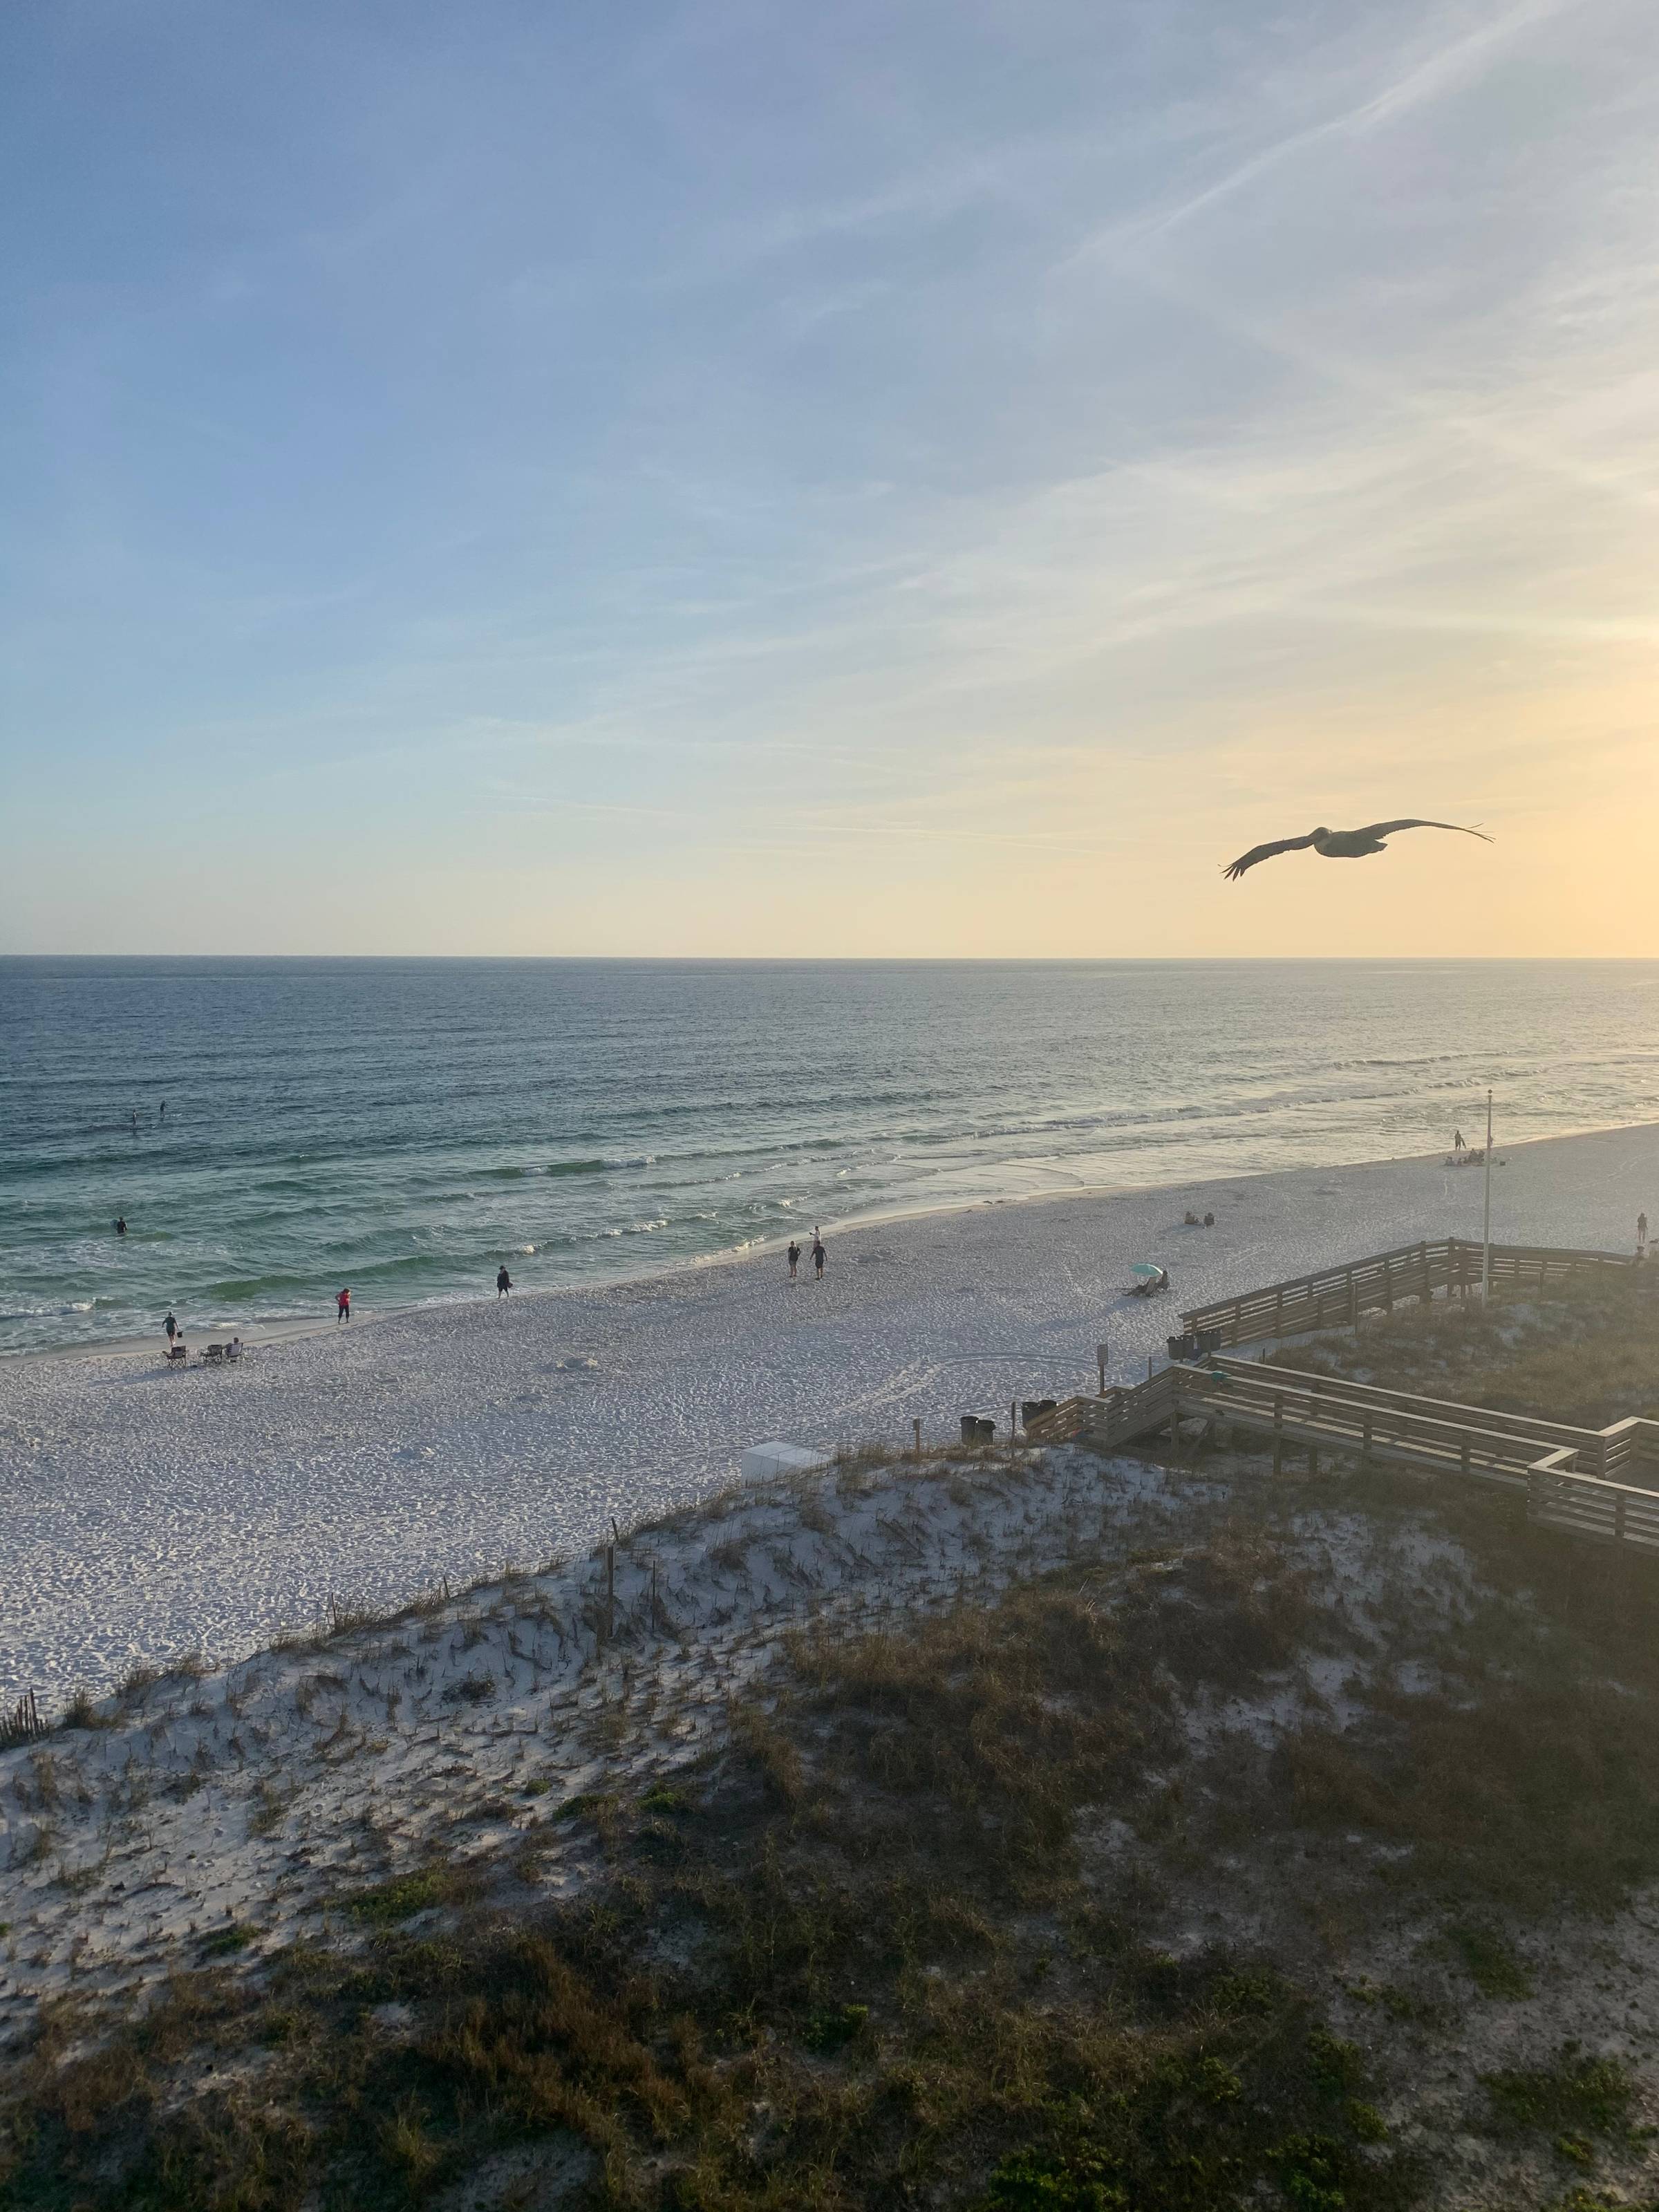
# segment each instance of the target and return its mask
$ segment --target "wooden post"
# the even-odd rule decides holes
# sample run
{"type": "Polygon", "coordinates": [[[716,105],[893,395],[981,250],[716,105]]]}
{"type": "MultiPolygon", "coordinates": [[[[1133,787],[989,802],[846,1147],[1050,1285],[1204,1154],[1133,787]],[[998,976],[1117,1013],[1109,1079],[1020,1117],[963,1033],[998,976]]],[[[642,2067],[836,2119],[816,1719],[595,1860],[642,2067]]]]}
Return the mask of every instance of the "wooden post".
{"type": "Polygon", "coordinates": [[[1425,1304],[1431,1303],[1432,1295],[1432,1287],[1430,1274],[1427,1244],[1425,1240],[1419,1243],[1419,1253],[1422,1273],[1422,1297],[1425,1304]]]}
{"type": "Polygon", "coordinates": [[[606,1546],[606,1642],[611,1641],[614,1635],[614,1573],[615,1547],[614,1544],[606,1546]]]}
{"type": "Polygon", "coordinates": [[[1357,1283],[1354,1268],[1350,1265],[1346,1271],[1346,1274],[1348,1294],[1348,1322],[1350,1327],[1358,1328],[1358,1310],[1357,1283]]]}
{"type": "Polygon", "coordinates": [[[922,1448],[921,1442],[921,1420],[918,1418],[913,1419],[914,1452],[916,1458],[921,1459],[922,1448]]]}
{"type": "Polygon", "coordinates": [[[1017,1401],[1010,1399],[1010,1441],[1012,1444],[1018,1442],[1017,1401]]]}
{"type": "Polygon", "coordinates": [[[1466,1431],[1460,1439],[1460,1472],[1467,1478],[1471,1473],[1471,1449],[1468,1437],[1466,1431]]]}
{"type": "Polygon", "coordinates": [[[1279,1287],[1275,1293],[1275,1334],[1283,1334],[1284,1303],[1284,1295],[1283,1287],[1279,1287]]]}
{"type": "Polygon", "coordinates": [[[1372,1437],[1372,1421],[1368,1414],[1362,1419],[1361,1464],[1363,1469],[1370,1467],[1372,1437]]]}
{"type": "Polygon", "coordinates": [[[1273,1403],[1273,1471],[1275,1476],[1281,1474],[1283,1462],[1283,1439],[1284,1410],[1282,1395],[1275,1392],[1273,1403]]]}
{"type": "Polygon", "coordinates": [[[653,1559],[652,1569],[651,1597],[651,1626],[653,1635],[658,1632],[659,1623],[658,1588],[658,1562],[653,1559]]]}
{"type": "Polygon", "coordinates": [[[1393,1305],[1391,1260],[1385,1256],[1383,1262],[1383,1302],[1385,1312],[1391,1313],[1393,1305]]]}

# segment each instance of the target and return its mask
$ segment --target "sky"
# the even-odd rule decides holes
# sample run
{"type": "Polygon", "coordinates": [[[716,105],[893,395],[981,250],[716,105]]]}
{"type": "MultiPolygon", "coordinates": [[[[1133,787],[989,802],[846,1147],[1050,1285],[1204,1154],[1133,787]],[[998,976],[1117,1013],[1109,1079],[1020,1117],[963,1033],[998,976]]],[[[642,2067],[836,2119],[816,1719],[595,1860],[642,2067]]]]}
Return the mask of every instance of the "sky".
{"type": "Polygon", "coordinates": [[[0,25],[0,951],[1036,957],[1340,954],[1659,955],[1659,16],[1650,0],[843,0],[843,5],[518,0],[14,0],[0,25]],[[1220,865],[1262,839],[1413,814],[1486,825],[1496,843],[1419,831],[1363,862],[1292,854],[1226,884],[1220,865]]]}

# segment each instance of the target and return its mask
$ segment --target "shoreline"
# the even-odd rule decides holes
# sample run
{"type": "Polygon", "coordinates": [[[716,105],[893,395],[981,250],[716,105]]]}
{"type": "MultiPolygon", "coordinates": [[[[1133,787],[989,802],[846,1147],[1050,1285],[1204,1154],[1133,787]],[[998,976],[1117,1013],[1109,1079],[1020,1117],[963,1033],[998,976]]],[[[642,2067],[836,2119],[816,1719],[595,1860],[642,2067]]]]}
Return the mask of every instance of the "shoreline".
{"type": "MultiPolygon", "coordinates": [[[[454,1587],[591,1546],[617,1521],[631,1524],[728,1485],[745,1448],[777,1437],[811,1447],[903,1443],[918,1420],[928,1442],[952,1437],[963,1413],[1006,1422],[1011,1401],[1094,1389],[1097,1343],[1109,1343],[1111,1375],[1127,1381],[1162,1358],[1182,1308],[1427,1235],[1480,1233],[1483,1176],[1442,1167],[1437,1155],[1037,1200],[991,1200],[836,1230],[824,1282],[787,1283],[775,1249],[756,1247],[630,1280],[392,1311],[256,1346],[234,1370],[167,1370],[155,1352],[33,1354],[0,1365],[0,1461],[8,1492],[9,1575],[0,1594],[0,1703],[31,1687],[49,1705],[194,1650],[217,1663],[314,1620],[331,1600],[386,1610],[447,1577],[454,1587]],[[1151,1301],[1126,1297],[1129,1264],[1146,1258],[1170,1267],[1173,1294],[1151,1301]],[[1185,1228],[1183,1212],[1208,1210],[1215,1228],[1185,1228]]],[[[1627,1248],[1638,1212],[1659,1212],[1659,1122],[1515,1146],[1493,1176],[1495,1240],[1627,1248]]]]}
{"type": "MultiPolygon", "coordinates": [[[[1024,1208],[1139,1197],[1297,1175],[1357,1173],[1365,1170],[1440,1164],[1445,1153],[1435,1152],[1245,1171],[1240,1174],[1147,1183],[1080,1184],[1068,1190],[1017,1191],[932,1206],[877,1208],[821,1224],[827,1236],[846,1236],[869,1229],[950,1218],[1004,1207],[1024,1208]]],[[[573,1281],[512,1292],[525,1303],[599,1294],[608,1290],[659,1281],[712,1267],[740,1265],[786,1249],[793,1231],[610,1276],[593,1282],[573,1281]]],[[[331,1313],[206,1326],[190,1333],[195,1343],[225,1342],[235,1334],[250,1350],[329,1335],[342,1326],[331,1313]]],[[[0,1373],[13,1365],[94,1361],[119,1358],[154,1359],[161,1332],[151,1335],[119,1337],[54,1346],[33,1346],[0,1352],[0,1373]]],[[[419,1315],[489,1310],[497,1300],[481,1293],[389,1306],[356,1306],[348,1328],[370,1327],[419,1315]]],[[[1494,1151],[1518,1154],[1537,1146],[1626,1134],[1659,1125],[1637,1121],[1528,1137],[1494,1151]]]]}

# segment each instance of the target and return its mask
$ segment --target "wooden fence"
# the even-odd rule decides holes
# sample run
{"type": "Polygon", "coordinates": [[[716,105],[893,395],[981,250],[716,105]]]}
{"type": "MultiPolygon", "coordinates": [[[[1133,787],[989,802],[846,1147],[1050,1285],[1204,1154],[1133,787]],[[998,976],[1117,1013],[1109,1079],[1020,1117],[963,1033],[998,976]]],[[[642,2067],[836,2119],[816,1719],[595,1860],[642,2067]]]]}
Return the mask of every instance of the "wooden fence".
{"type": "MultiPolygon", "coordinates": [[[[1184,1310],[1181,1317],[1188,1331],[1218,1332],[1224,1348],[1356,1324],[1363,1313],[1389,1310],[1404,1300],[1427,1301],[1437,1291],[1462,1296],[1481,1281],[1483,1246],[1478,1242],[1449,1237],[1410,1244],[1184,1310]]],[[[1493,1244],[1491,1264],[1493,1291],[1510,1296],[1563,1287],[1585,1273],[1634,1267],[1635,1256],[1600,1251],[1493,1244]]]]}
{"type": "Polygon", "coordinates": [[[49,1725],[40,1716],[32,1688],[8,1711],[0,1710],[0,1750],[44,1739],[49,1731],[49,1725]]]}

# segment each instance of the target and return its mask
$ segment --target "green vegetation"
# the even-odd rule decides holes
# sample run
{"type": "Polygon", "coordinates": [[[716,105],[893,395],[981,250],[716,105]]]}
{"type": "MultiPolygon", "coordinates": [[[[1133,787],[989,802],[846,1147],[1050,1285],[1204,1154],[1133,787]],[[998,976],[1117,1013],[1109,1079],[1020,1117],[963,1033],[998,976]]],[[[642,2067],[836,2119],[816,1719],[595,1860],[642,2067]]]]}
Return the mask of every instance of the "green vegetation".
{"type": "Polygon", "coordinates": [[[1522,2000],[1533,1995],[1532,1976],[1504,1936],[1486,1924],[1462,1924],[1448,1929],[1448,1942],[1484,1997],[1504,2000],[1522,2000]]]}
{"type": "Polygon", "coordinates": [[[450,1891],[445,1869],[430,1868],[398,1877],[383,1884],[348,1895],[338,1900],[342,1907],[356,1919],[381,1927],[392,1926],[442,1903],[450,1891]]]}
{"type": "Polygon", "coordinates": [[[574,1795],[564,1801],[557,1809],[556,1817],[562,1820],[592,1819],[608,1814],[614,1809],[617,1801],[612,1794],[582,1792],[574,1795]]]}
{"type": "Polygon", "coordinates": [[[203,1940],[200,1948],[204,1956],[212,1958],[233,1955],[247,1948],[257,1938],[257,1930],[243,1924],[233,1924],[212,1932],[203,1940]]]}
{"type": "Polygon", "coordinates": [[[1636,2087],[1626,2069],[1616,2059],[1581,2055],[1574,2045],[1568,2045],[1555,2066],[1546,2069],[1504,2071],[1486,2075],[1484,2083],[1496,2109],[1516,2125],[1549,2130],[1583,2130],[1604,2135],[1621,2131],[1627,2126],[1636,2087]]]}

